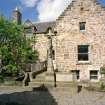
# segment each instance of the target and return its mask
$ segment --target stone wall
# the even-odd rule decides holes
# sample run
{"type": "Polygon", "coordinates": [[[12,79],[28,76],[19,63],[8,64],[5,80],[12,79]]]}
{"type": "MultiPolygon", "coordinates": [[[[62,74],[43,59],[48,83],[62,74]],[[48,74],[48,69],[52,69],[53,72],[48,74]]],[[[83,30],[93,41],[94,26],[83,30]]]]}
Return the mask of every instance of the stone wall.
{"type": "MultiPolygon", "coordinates": [[[[69,6],[61,15],[57,20],[55,30],[57,30],[57,36],[55,42],[53,42],[54,44],[55,49],[56,53],[56,64],[58,71],[65,72],[69,72],[72,70],[80,70],[80,79],[82,80],[87,79],[85,80],[89,79],[89,71],[92,70],[100,70],[100,68],[105,62],[105,22],[105,12],[103,8],[95,2],[94,1],[96,0],[73,0],[73,2],[69,6]],[[89,45],[89,62],[87,62],[79,63],[78,60],[77,49],[78,45],[89,45]],[[80,32],[79,27],[79,22],[86,22],[86,30],[82,32],[80,32]]],[[[100,76],[99,77],[100,79],[100,76]]]]}
{"type": "MultiPolygon", "coordinates": [[[[73,0],[72,2],[67,8],[59,17],[56,21],[56,26],[54,30],[58,31],[57,32],[57,36],[53,37],[53,48],[55,51],[55,58],[54,65],[55,69],[58,69],[58,71],[65,74],[65,72],[67,73],[72,71],[70,70],[80,70],[80,80],[89,80],[90,77],[89,72],[90,74],[90,70],[96,70],[100,71],[100,68],[103,64],[105,64],[105,23],[105,11],[100,5],[95,2],[95,0],[73,0]],[[89,45],[89,61],[87,62],[81,62],[83,63],[78,62],[78,45],[89,45]],[[79,22],[86,22],[86,27],[85,31],[80,31],[79,26],[79,22]]],[[[39,57],[40,61],[44,61],[47,60],[47,46],[48,41],[47,37],[43,34],[36,34],[37,42],[35,46],[36,50],[38,50],[39,54],[39,57]]],[[[100,72],[98,74],[98,81],[100,78],[100,72]]]]}
{"type": "Polygon", "coordinates": [[[36,40],[35,49],[38,51],[39,55],[39,60],[42,62],[47,60],[47,50],[48,46],[47,48],[48,44],[47,46],[48,42],[47,36],[44,35],[46,34],[36,34],[36,40]]]}

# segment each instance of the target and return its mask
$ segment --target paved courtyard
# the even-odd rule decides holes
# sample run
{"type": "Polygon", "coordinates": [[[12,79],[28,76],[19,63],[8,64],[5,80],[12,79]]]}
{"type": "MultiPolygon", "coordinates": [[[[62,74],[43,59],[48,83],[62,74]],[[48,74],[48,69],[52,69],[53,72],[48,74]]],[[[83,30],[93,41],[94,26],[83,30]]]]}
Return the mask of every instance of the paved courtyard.
{"type": "MultiPolygon", "coordinates": [[[[13,87],[9,88],[0,88],[0,102],[13,102],[24,103],[26,105],[105,105],[105,93],[103,92],[104,93],[98,92],[91,92],[83,89],[80,93],[77,93],[75,88],[67,89],[69,88],[65,89],[64,88],[62,89],[50,89],[52,88],[48,89],[47,90],[47,87],[45,91],[39,91],[35,89],[32,90],[31,88],[14,87],[13,87]]],[[[2,105],[1,103],[0,105],[2,105]]]]}

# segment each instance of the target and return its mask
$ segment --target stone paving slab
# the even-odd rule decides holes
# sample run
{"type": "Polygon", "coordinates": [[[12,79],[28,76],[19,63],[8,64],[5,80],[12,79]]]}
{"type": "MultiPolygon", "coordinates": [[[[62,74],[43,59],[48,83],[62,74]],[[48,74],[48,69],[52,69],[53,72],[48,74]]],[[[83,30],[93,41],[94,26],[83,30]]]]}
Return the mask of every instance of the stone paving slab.
{"type": "Polygon", "coordinates": [[[62,92],[62,89],[58,88],[60,89],[47,89],[46,87],[46,91],[36,91],[35,89],[33,92],[31,87],[24,88],[26,87],[17,87],[1,88],[0,86],[0,101],[5,102],[13,102],[24,103],[26,105],[105,105],[105,93],[100,92],[96,92],[88,91],[83,89],[80,93],[78,93],[75,91],[75,87],[73,90],[73,88],[69,90],[68,88],[68,91],[65,87],[62,92]]]}

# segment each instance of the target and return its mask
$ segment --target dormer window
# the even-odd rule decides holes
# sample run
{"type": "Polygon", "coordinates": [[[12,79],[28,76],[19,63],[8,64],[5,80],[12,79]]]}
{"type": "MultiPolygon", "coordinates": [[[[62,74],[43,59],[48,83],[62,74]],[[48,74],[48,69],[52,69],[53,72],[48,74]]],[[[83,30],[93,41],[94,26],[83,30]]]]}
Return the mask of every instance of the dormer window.
{"type": "Polygon", "coordinates": [[[28,34],[32,33],[32,28],[30,27],[26,28],[25,29],[25,33],[28,34]]]}
{"type": "Polygon", "coordinates": [[[85,26],[86,22],[81,22],[79,23],[80,31],[85,31],[85,26]]]}

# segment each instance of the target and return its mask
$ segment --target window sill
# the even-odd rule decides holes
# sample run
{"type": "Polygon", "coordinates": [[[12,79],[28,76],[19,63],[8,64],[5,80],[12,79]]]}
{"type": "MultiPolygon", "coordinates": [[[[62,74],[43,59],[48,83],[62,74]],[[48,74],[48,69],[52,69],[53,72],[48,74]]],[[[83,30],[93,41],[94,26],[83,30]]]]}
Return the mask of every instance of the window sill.
{"type": "Polygon", "coordinates": [[[90,79],[90,82],[98,82],[100,80],[98,79],[90,79]]]}
{"type": "Polygon", "coordinates": [[[77,61],[78,66],[79,65],[83,64],[81,65],[89,64],[90,66],[91,62],[89,61],[77,61]]]}
{"type": "Polygon", "coordinates": [[[80,30],[80,33],[85,33],[87,31],[85,30],[80,30]]]}

